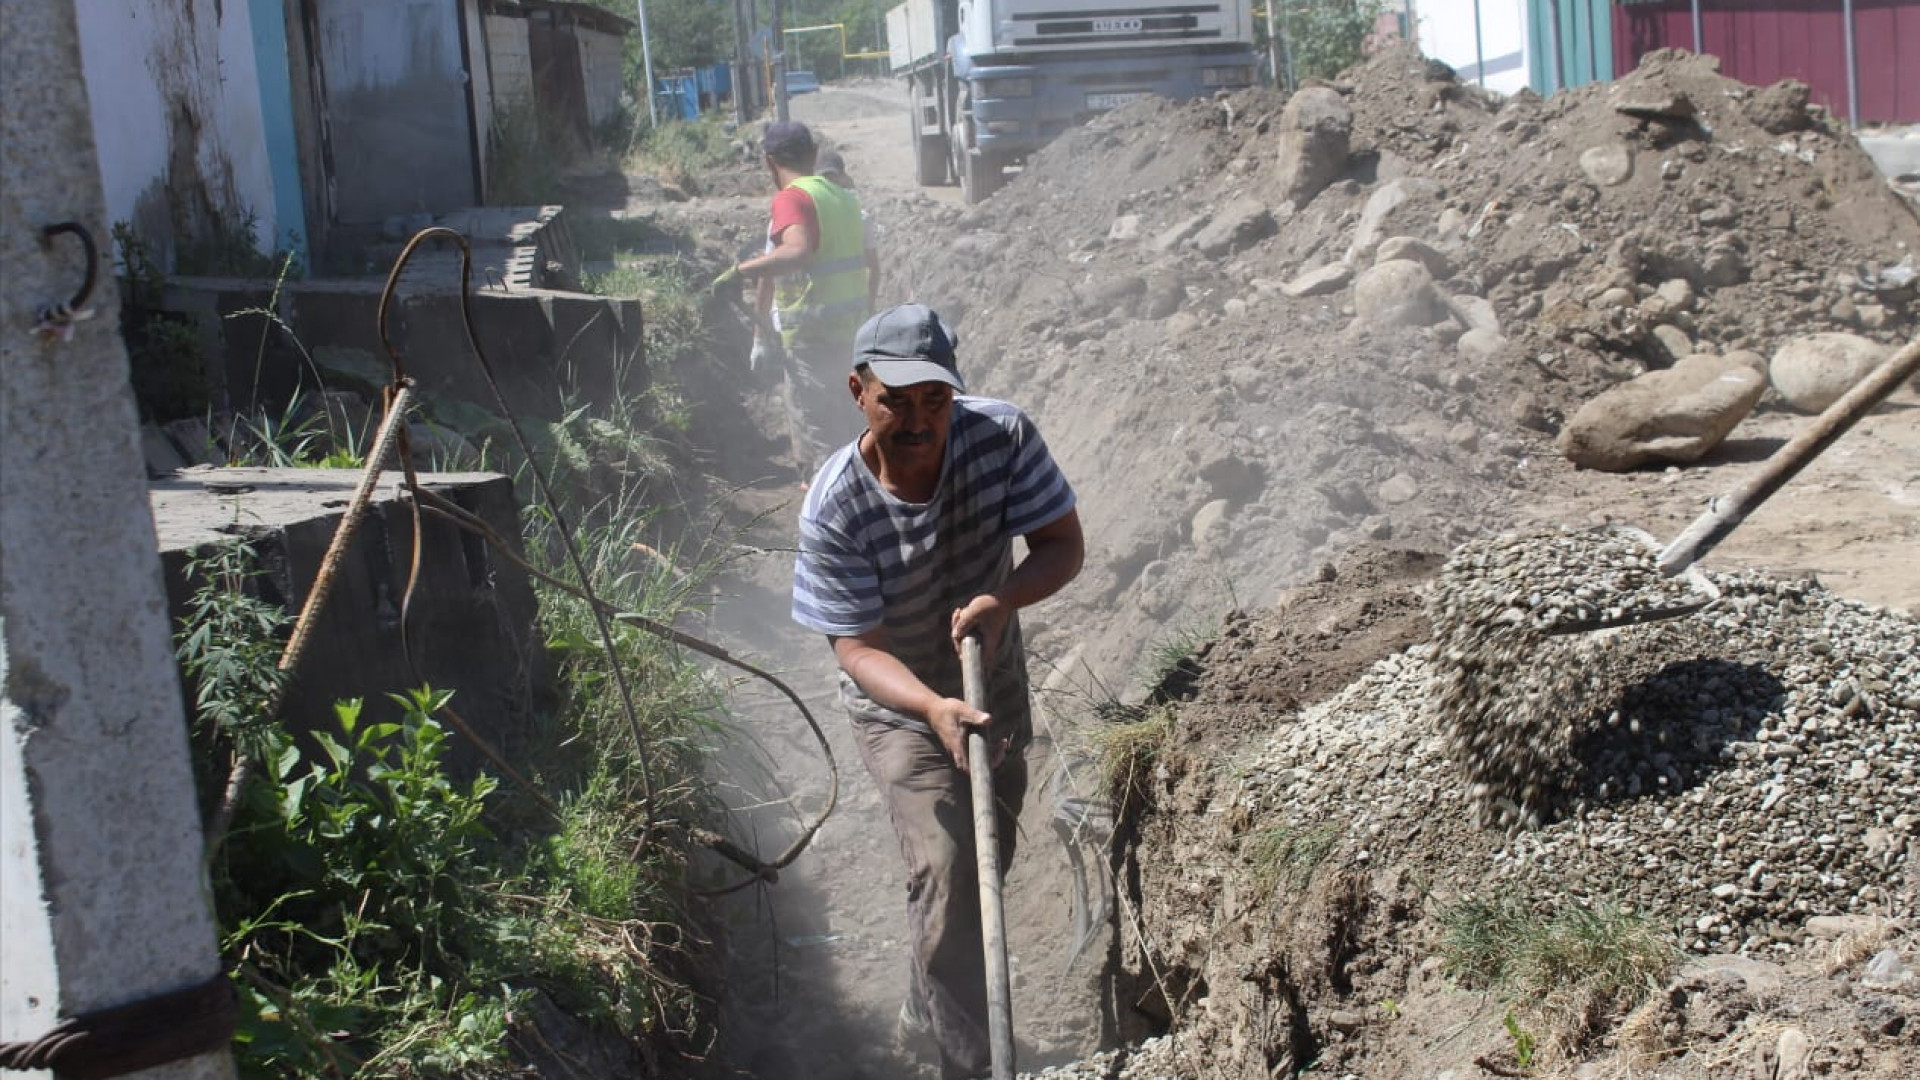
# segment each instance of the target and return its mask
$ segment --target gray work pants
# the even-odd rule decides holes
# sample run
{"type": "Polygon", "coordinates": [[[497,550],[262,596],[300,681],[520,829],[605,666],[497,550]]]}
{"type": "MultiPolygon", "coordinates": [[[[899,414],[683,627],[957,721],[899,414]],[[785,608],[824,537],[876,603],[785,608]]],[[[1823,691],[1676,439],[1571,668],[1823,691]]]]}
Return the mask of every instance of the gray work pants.
{"type": "MultiPolygon", "coordinates": [[[[911,994],[923,1008],[940,1051],[942,1080],[990,1075],[992,1065],[986,993],[986,979],[970,784],[932,734],[856,718],[854,727],[862,758],[878,786],[900,845],[907,872],[908,930],[911,946],[911,994]]],[[[1023,746],[1016,745],[994,774],[1002,878],[1014,855],[1018,816],[1029,784],[1023,746]]]]}

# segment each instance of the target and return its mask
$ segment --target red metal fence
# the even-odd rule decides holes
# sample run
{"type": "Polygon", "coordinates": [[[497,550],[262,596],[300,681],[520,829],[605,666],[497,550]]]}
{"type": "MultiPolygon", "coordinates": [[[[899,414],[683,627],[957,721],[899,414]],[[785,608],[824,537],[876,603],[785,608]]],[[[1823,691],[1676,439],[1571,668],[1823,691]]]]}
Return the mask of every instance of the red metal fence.
{"type": "MultiPolygon", "coordinates": [[[[1719,56],[1724,74],[1760,87],[1790,76],[1810,85],[1814,101],[1844,118],[1849,116],[1847,39],[1842,0],[1699,0],[1702,47],[1694,48],[1692,5],[1685,0],[1615,5],[1612,24],[1616,75],[1630,73],[1645,53],[1663,47],[1676,47],[1719,56]]],[[[1920,123],[1920,0],[1857,0],[1852,4],[1854,61],[1860,123],[1920,123]]]]}

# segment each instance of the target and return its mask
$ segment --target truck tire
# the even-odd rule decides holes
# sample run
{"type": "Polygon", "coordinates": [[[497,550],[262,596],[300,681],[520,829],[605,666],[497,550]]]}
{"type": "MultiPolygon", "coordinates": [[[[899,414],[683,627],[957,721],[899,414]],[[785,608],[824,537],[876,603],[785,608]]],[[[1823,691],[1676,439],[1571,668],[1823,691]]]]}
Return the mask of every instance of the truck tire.
{"type": "Polygon", "coordinates": [[[965,205],[974,205],[987,199],[1001,186],[1002,176],[1000,167],[993,159],[984,154],[973,152],[967,147],[962,126],[956,125],[952,142],[954,171],[959,180],[965,205]]]}
{"type": "Polygon", "coordinates": [[[937,131],[929,135],[924,129],[922,120],[923,100],[916,87],[911,96],[910,105],[911,129],[914,149],[917,180],[921,187],[942,186],[947,183],[949,174],[946,141],[937,131]]]}

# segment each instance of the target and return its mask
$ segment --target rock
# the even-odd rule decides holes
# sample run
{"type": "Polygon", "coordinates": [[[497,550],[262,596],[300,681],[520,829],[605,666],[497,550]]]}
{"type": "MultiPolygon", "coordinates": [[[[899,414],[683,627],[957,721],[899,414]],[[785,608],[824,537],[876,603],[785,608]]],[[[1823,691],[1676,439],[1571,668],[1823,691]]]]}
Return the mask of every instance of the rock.
{"type": "Polygon", "coordinates": [[[1453,274],[1450,260],[1425,242],[1411,237],[1400,236],[1390,238],[1379,245],[1375,257],[1376,264],[1397,259],[1407,259],[1421,263],[1435,279],[1445,279],[1453,274]]]}
{"type": "Polygon", "coordinates": [[[1603,309],[1624,308],[1634,306],[1636,298],[1631,290],[1621,287],[1614,287],[1605,290],[1596,298],[1595,303],[1603,309]]]}
{"type": "Polygon", "coordinates": [[[1187,218],[1165,229],[1153,239],[1149,246],[1157,253],[1171,252],[1196,234],[1208,224],[1211,215],[1200,213],[1187,218]]]}
{"type": "Polygon", "coordinates": [[[1849,934],[1865,936],[1893,929],[1897,924],[1883,917],[1866,915],[1820,915],[1808,917],[1803,926],[1809,936],[1818,939],[1836,939],[1849,934]]]}
{"type": "Polygon", "coordinates": [[[1649,333],[1648,340],[1659,359],[1664,359],[1668,364],[1673,364],[1695,353],[1694,343],[1685,332],[1672,325],[1662,324],[1654,327],[1649,333]]]}
{"type": "Polygon", "coordinates": [[[1603,393],[1587,402],[1566,425],[1556,442],[1560,452],[1576,465],[1607,471],[1626,471],[1651,462],[1694,462],[1719,443],[1747,415],[1765,392],[1766,382],[1744,364],[1708,354],[1694,354],[1669,369],[1649,372],[1603,393]]]}
{"type": "Polygon", "coordinates": [[[1779,1035],[1775,1049],[1775,1067],[1772,1080],[1812,1080],[1811,1061],[1813,1045],[1809,1037],[1797,1027],[1786,1027],[1779,1035]]]}
{"type": "Polygon", "coordinates": [[[1501,328],[1497,312],[1492,302],[1483,297],[1467,295],[1443,297],[1447,307],[1469,330],[1480,329],[1498,333],[1501,328]]]}
{"type": "Polygon", "coordinates": [[[1140,302],[1141,317],[1151,321],[1168,319],[1181,309],[1187,298],[1185,289],[1176,278],[1161,276],[1147,280],[1145,293],[1140,302]]]}
{"type": "Polygon", "coordinates": [[[1406,473],[1400,473],[1391,477],[1380,485],[1377,494],[1381,502],[1387,505],[1399,505],[1411,501],[1419,495],[1420,489],[1418,482],[1406,473]]]}
{"type": "Polygon", "coordinates": [[[1116,218],[1110,226],[1107,238],[1111,241],[1131,241],[1137,239],[1140,234],[1141,222],[1140,214],[1127,214],[1116,218]]]}
{"type": "Polygon", "coordinates": [[[1914,983],[1920,977],[1904,962],[1896,949],[1886,948],[1877,953],[1868,963],[1861,977],[1861,985],[1873,989],[1900,989],[1914,983]]]}
{"type": "Polygon", "coordinates": [[[1471,452],[1478,449],[1481,441],[1478,429],[1470,423],[1460,422],[1451,427],[1447,434],[1448,441],[1453,445],[1463,450],[1471,452]]]}
{"type": "Polygon", "coordinates": [[[1768,374],[1768,364],[1766,358],[1760,354],[1749,350],[1732,350],[1723,354],[1724,359],[1745,365],[1764,377],[1768,374]]]}
{"type": "Polygon", "coordinates": [[[1630,179],[1633,173],[1634,155],[1631,148],[1623,144],[1610,144],[1591,148],[1579,156],[1579,165],[1583,173],[1594,183],[1602,187],[1616,186],[1630,179]]]}
{"type": "Polygon", "coordinates": [[[1331,88],[1309,87],[1298,90],[1288,102],[1278,121],[1278,199],[1301,209],[1346,169],[1353,116],[1342,95],[1331,88]]]}
{"type": "Polygon", "coordinates": [[[1456,350],[1463,358],[1480,361],[1488,360],[1496,356],[1506,348],[1509,343],[1507,338],[1495,331],[1475,327],[1462,334],[1456,343],[1456,350]]]}
{"type": "Polygon", "coordinates": [[[1522,391],[1509,400],[1507,408],[1508,415],[1513,422],[1524,428],[1545,433],[1553,431],[1553,419],[1545,405],[1538,396],[1530,392],[1522,391]]]}
{"type": "Polygon", "coordinates": [[[1692,123],[1697,113],[1695,105],[1685,93],[1676,91],[1664,95],[1635,98],[1613,104],[1615,111],[1638,119],[1673,124],[1692,123]]]}
{"type": "Polygon", "coordinates": [[[1890,353],[1887,347],[1859,335],[1836,332],[1825,332],[1793,338],[1776,350],[1768,369],[1773,388],[1790,407],[1808,414],[1821,412],[1882,363],[1890,353]]]}
{"type": "Polygon", "coordinates": [[[1656,290],[1656,294],[1664,300],[1671,311],[1680,312],[1691,310],[1695,297],[1692,284],[1683,278],[1674,278],[1663,282],[1656,290]]]}
{"type": "Polygon", "coordinates": [[[1329,294],[1343,289],[1352,281],[1353,275],[1352,267],[1343,262],[1336,262],[1299,275],[1281,287],[1281,292],[1290,297],[1301,298],[1329,294]]]}
{"type": "Polygon", "coordinates": [[[1351,1033],[1358,1030],[1364,1026],[1365,1020],[1364,1016],[1358,1012],[1351,1010],[1333,1010],[1327,1014],[1327,1020],[1330,1027],[1337,1031],[1345,1033],[1351,1033]]]}
{"type": "Polygon", "coordinates": [[[1208,223],[1192,236],[1193,245],[1205,255],[1218,257],[1242,250],[1276,233],[1279,226],[1268,207],[1257,199],[1244,196],[1233,200],[1216,213],[1208,223]]]}
{"type": "Polygon", "coordinates": [[[1363,209],[1345,260],[1356,264],[1362,262],[1389,233],[1386,226],[1397,209],[1415,200],[1425,198],[1439,198],[1444,192],[1444,187],[1436,181],[1423,178],[1408,177],[1393,180],[1381,185],[1369,198],[1363,209]]]}
{"type": "Polygon", "coordinates": [[[1416,327],[1433,325],[1445,315],[1431,276],[1425,267],[1411,260],[1395,260],[1373,266],[1359,275],[1354,284],[1354,305],[1357,323],[1363,323],[1371,327],[1416,327]]]}
{"type": "Polygon", "coordinates": [[[1742,106],[1749,120],[1770,134],[1781,135],[1804,130],[1811,126],[1812,121],[1808,109],[1811,89],[1805,84],[1793,79],[1784,79],[1748,96],[1742,106]]]}
{"type": "Polygon", "coordinates": [[[1226,499],[1215,499],[1203,505],[1190,521],[1190,534],[1193,544],[1199,548],[1208,548],[1218,541],[1219,537],[1213,535],[1216,530],[1224,532],[1231,505],[1226,499]]]}
{"type": "Polygon", "coordinates": [[[1466,215],[1456,208],[1448,207],[1439,214],[1435,224],[1435,235],[1444,240],[1452,238],[1464,230],[1467,223],[1466,215]]]}

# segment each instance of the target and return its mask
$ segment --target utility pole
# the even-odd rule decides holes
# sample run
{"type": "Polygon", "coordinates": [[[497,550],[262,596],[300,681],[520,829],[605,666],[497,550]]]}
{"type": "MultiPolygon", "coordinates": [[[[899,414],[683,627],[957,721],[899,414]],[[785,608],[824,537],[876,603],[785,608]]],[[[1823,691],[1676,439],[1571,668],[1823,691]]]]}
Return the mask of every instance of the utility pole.
{"type": "Polygon", "coordinates": [[[0,1039],[6,1059],[31,1066],[6,1075],[134,1075],[161,1080],[231,1080],[234,997],[217,952],[217,929],[202,869],[204,845],[167,609],[111,270],[106,214],[81,63],[75,0],[0,0],[0,281],[0,952],[0,1039]],[[128,1060],[94,1013],[152,1003],[155,1029],[130,1039],[128,1060]],[[72,1040],[48,1038],[58,1024],[94,1032],[72,1040]],[[58,310],[63,303],[94,317],[70,322],[58,310]]]}
{"type": "Polygon", "coordinates": [[[655,99],[655,86],[650,49],[650,42],[646,12],[646,0],[636,0],[637,10],[642,42],[644,75],[646,82],[646,94],[650,125],[654,127],[658,126],[658,117],[655,99]]]}
{"type": "Polygon", "coordinates": [[[784,36],[785,0],[772,0],[772,28],[768,46],[772,63],[772,80],[776,119],[782,121],[789,120],[789,101],[785,83],[786,61],[786,44],[784,36]]]}
{"type": "Polygon", "coordinates": [[[734,34],[734,59],[732,77],[732,92],[736,125],[743,127],[747,124],[749,116],[747,96],[747,77],[750,71],[747,47],[748,19],[744,7],[746,0],[730,0],[734,34]]]}

